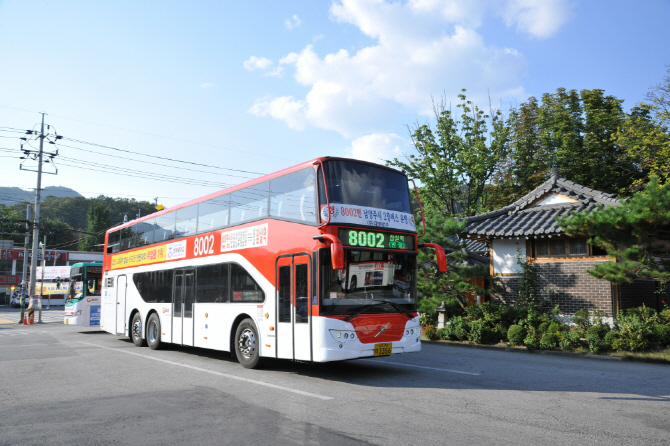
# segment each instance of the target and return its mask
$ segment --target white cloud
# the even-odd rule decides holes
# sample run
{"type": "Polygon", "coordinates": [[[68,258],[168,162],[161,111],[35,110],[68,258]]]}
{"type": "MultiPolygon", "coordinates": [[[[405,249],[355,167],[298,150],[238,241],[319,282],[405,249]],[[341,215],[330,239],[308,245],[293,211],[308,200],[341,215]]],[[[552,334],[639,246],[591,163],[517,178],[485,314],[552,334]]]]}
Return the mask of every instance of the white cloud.
{"type": "Polygon", "coordinates": [[[348,156],[357,159],[382,164],[386,161],[396,158],[402,159],[405,153],[410,153],[412,150],[411,141],[392,133],[388,134],[375,133],[363,136],[352,141],[351,146],[346,151],[348,156]]]}
{"type": "Polygon", "coordinates": [[[288,30],[291,30],[300,26],[301,25],[301,21],[297,15],[293,15],[292,18],[288,19],[285,21],[285,25],[288,30]]]}
{"type": "Polygon", "coordinates": [[[539,39],[545,39],[555,34],[567,21],[571,12],[571,5],[565,0],[544,0],[540,1],[532,0],[510,0],[503,5],[501,14],[507,26],[512,26],[515,24],[518,31],[525,32],[539,39]]]}
{"type": "Polygon", "coordinates": [[[201,88],[209,88],[214,86],[216,84],[210,83],[203,83],[201,86],[201,88]]]}
{"type": "Polygon", "coordinates": [[[450,0],[410,0],[404,3],[381,0],[339,0],[330,7],[332,20],[353,25],[377,43],[351,53],[344,49],[320,57],[311,44],[278,60],[278,67],[294,68],[294,79],[311,90],[303,98],[287,97],[267,98],[257,101],[250,111],[258,116],[269,116],[286,121],[291,128],[315,127],[334,130],[348,138],[388,132],[399,111],[419,113],[429,117],[432,113],[431,95],[446,93],[455,97],[461,88],[468,88],[468,98],[483,106],[488,103],[488,94],[495,100],[523,96],[521,77],[526,65],[523,55],[514,49],[488,44],[475,29],[482,24],[486,13],[503,14],[507,25],[516,24],[518,29],[539,37],[555,32],[563,21],[546,19],[548,10],[557,16],[566,9],[564,1],[554,0],[546,9],[520,0],[511,0],[505,3],[476,0],[465,2],[450,0]]]}
{"type": "Polygon", "coordinates": [[[261,70],[265,70],[272,67],[273,63],[271,60],[264,57],[251,56],[250,58],[243,62],[243,67],[249,71],[253,71],[257,69],[261,70]]]}

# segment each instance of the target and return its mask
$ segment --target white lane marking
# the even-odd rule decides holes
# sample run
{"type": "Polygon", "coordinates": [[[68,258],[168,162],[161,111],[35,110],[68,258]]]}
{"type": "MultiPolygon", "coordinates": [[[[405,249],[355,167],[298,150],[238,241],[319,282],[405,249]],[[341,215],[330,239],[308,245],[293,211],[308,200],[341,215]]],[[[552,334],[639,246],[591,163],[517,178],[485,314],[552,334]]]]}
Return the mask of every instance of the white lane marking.
{"type": "Polygon", "coordinates": [[[476,376],[480,376],[480,374],[478,373],[467,372],[454,370],[437,368],[421,366],[398,363],[386,361],[380,361],[369,359],[358,359],[364,361],[375,362],[379,364],[388,364],[402,366],[407,367],[411,367],[424,369],[454,373],[471,375],[476,376]]]}
{"type": "Polygon", "coordinates": [[[303,391],[287,387],[250,379],[234,375],[219,372],[198,367],[176,362],[158,358],[134,352],[128,351],[125,349],[113,348],[102,346],[97,344],[82,342],[80,341],[79,343],[128,354],[148,359],[194,370],[211,374],[218,376],[272,388],[305,396],[316,398],[323,400],[331,400],[335,398],[303,391]]]}
{"type": "Polygon", "coordinates": [[[43,347],[48,346],[65,344],[66,343],[57,342],[53,342],[51,343],[31,344],[24,344],[4,345],[0,345],[0,348],[15,347],[26,347],[39,346],[43,347]]]}

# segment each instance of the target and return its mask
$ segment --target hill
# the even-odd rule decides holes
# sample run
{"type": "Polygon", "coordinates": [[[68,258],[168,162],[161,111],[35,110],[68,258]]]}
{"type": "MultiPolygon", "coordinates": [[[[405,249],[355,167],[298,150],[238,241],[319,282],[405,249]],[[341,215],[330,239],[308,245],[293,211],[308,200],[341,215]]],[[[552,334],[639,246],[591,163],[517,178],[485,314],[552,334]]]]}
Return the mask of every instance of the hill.
{"type": "MultiPolygon", "coordinates": [[[[35,198],[33,190],[26,190],[16,187],[0,187],[0,203],[9,206],[15,205],[24,202],[28,202],[33,203],[35,198]]],[[[58,198],[67,197],[84,197],[74,190],[66,187],[56,186],[51,186],[43,189],[41,196],[42,203],[47,196],[54,196],[58,198]]]]}

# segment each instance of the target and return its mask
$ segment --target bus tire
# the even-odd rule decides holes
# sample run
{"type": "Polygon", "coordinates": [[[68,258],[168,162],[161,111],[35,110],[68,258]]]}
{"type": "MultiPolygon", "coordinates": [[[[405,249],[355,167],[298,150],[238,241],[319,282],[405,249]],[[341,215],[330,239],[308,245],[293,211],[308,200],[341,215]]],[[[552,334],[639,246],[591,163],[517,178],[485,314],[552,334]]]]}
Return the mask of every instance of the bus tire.
{"type": "Polygon", "coordinates": [[[161,344],[161,330],[160,319],[156,313],[152,313],[149,318],[147,323],[146,334],[146,338],[148,345],[151,349],[156,350],[160,348],[161,344]]]}
{"type": "Polygon", "coordinates": [[[251,369],[257,367],[260,359],[260,348],[258,334],[254,323],[252,319],[246,318],[237,327],[234,340],[235,344],[235,353],[239,362],[243,367],[251,369]]]}
{"type": "Polygon", "coordinates": [[[130,333],[132,341],[136,347],[141,347],[145,345],[145,340],[142,336],[142,321],[139,311],[134,316],[132,320],[131,327],[131,333],[130,333]]]}

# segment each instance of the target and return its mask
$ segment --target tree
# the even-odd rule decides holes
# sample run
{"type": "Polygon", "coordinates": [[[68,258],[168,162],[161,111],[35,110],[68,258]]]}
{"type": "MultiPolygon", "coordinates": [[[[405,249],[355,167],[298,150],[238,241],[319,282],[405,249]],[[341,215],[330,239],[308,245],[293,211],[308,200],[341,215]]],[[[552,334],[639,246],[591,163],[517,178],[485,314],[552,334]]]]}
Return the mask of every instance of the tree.
{"type": "Polygon", "coordinates": [[[110,214],[109,209],[95,203],[90,206],[87,215],[87,221],[86,230],[87,234],[80,239],[79,250],[86,251],[102,249],[98,245],[104,244],[105,231],[112,226],[109,214],[110,214]]]}
{"type": "Polygon", "coordinates": [[[491,279],[488,266],[469,264],[468,259],[469,255],[465,250],[465,245],[454,237],[458,234],[462,233],[467,223],[453,218],[447,218],[433,217],[427,221],[427,233],[422,241],[436,243],[443,247],[447,255],[449,269],[448,273],[440,273],[433,263],[435,258],[432,253],[423,250],[419,252],[419,264],[418,289],[420,297],[419,304],[419,310],[424,313],[432,314],[442,301],[463,307],[466,301],[466,294],[475,295],[480,295],[490,292],[474,284],[472,279],[477,278],[491,279]]]}
{"type": "Polygon", "coordinates": [[[505,124],[500,110],[492,111],[489,116],[471,102],[462,92],[459,96],[460,121],[456,118],[445,102],[434,106],[436,121],[435,131],[428,125],[417,126],[411,134],[417,154],[410,154],[406,162],[395,159],[386,163],[403,170],[411,177],[420,181],[423,199],[428,211],[439,215],[443,214],[469,216],[488,209],[489,198],[487,194],[487,184],[503,159],[507,155],[509,130],[505,124]]]}
{"type": "Polygon", "coordinates": [[[660,187],[657,177],[652,177],[643,191],[637,193],[617,207],[610,206],[589,212],[557,218],[558,223],[569,236],[590,236],[589,242],[605,249],[610,257],[617,258],[617,262],[609,261],[597,265],[589,273],[595,277],[604,279],[614,283],[630,282],[637,278],[656,279],[666,282],[670,279],[670,183],[660,187]]]}

